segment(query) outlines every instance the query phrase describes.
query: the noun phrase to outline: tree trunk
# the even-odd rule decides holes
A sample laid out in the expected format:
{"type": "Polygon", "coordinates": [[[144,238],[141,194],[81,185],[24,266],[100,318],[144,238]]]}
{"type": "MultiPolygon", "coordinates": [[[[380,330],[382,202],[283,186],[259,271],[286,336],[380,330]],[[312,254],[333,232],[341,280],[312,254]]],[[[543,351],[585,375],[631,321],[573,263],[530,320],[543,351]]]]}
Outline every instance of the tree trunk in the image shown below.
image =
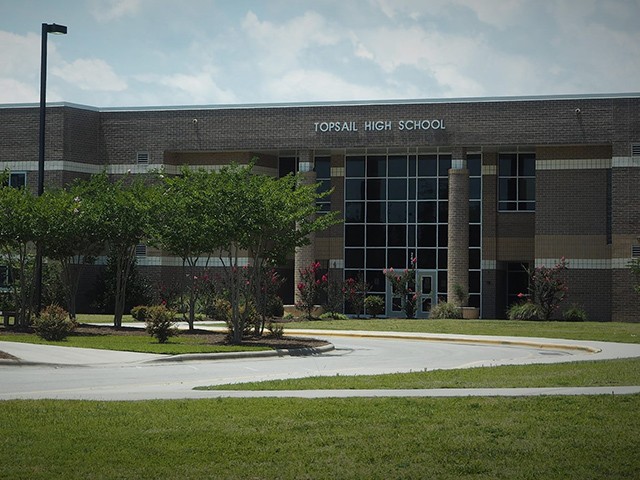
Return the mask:
{"type": "Polygon", "coordinates": [[[126,297],[126,288],[130,269],[134,259],[135,245],[133,246],[125,247],[119,251],[114,252],[116,256],[116,286],[114,312],[114,327],[121,329],[126,297]]]}

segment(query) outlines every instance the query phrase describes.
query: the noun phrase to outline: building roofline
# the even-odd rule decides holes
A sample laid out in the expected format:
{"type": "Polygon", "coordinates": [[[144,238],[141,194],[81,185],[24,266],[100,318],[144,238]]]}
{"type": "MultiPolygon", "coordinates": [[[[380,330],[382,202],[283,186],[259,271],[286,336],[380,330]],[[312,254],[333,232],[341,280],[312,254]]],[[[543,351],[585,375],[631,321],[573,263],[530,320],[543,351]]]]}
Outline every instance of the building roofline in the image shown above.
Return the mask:
{"type": "MultiPolygon", "coordinates": [[[[472,97],[425,99],[359,100],[333,101],[264,103],[250,104],[224,104],[190,105],[144,106],[98,107],[68,102],[61,102],[47,103],[48,108],[64,107],[87,110],[98,112],[128,112],[217,110],[246,109],[291,108],[325,107],[332,106],[405,105],[425,104],[486,103],[527,102],[544,101],[579,100],[597,100],[635,98],[640,98],[640,91],[630,93],[563,94],[550,95],[514,96],[472,97]]],[[[0,104],[0,109],[17,108],[39,108],[39,103],[19,103],[15,104],[0,104]]]]}

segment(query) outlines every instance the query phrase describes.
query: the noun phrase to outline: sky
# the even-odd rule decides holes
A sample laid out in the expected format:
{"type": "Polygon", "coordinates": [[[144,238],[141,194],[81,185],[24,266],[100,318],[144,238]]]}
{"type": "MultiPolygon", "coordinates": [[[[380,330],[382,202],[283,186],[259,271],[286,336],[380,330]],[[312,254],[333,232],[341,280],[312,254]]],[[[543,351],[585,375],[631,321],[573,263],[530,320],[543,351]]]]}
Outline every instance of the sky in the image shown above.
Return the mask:
{"type": "Polygon", "coordinates": [[[56,23],[68,26],[68,35],[48,35],[47,102],[69,102],[98,107],[247,104],[365,100],[431,99],[640,92],[640,0],[45,0],[0,0],[0,104],[39,102],[41,23],[56,23]]]}

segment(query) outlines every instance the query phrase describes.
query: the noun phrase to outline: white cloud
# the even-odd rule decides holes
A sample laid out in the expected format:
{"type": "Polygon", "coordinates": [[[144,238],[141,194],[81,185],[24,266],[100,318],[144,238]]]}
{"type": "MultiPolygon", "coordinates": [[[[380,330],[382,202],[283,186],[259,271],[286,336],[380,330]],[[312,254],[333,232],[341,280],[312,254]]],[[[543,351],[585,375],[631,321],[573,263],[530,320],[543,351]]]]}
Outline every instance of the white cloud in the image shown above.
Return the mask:
{"type": "Polygon", "coordinates": [[[29,103],[38,101],[39,97],[39,88],[36,86],[21,82],[11,78],[0,78],[0,104],[5,103],[29,103]]]}
{"type": "Polygon", "coordinates": [[[329,72],[314,70],[297,69],[289,72],[280,77],[272,79],[264,85],[266,95],[270,102],[285,99],[290,102],[319,101],[362,100],[385,98],[408,98],[415,97],[418,92],[414,89],[395,85],[390,86],[380,85],[368,85],[351,83],[329,72]]]}
{"type": "Polygon", "coordinates": [[[1,75],[6,75],[34,73],[38,71],[40,63],[40,47],[41,41],[38,35],[30,33],[25,36],[18,35],[4,31],[0,31],[0,45],[3,45],[0,49],[0,65],[2,65],[1,75]]]}
{"type": "Polygon", "coordinates": [[[432,16],[450,16],[456,11],[453,7],[463,7],[472,11],[481,22],[494,27],[502,28],[510,24],[523,20],[522,15],[523,10],[530,2],[526,0],[432,0],[426,2],[422,0],[372,0],[383,14],[392,20],[400,20],[407,18],[416,21],[432,16]]]}
{"type": "Polygon", "coordinates": [[[127,83],[115,73],[110,65],[101,59],[89,58],[91,59],[79,59],[70,63],[62,62],[51,69],[51,73],[74,85],[82,90],[107,91],[122,91],[127,89],[127,83]]]}
{"type": "Polygon", "coordinates": [[[197,73],[187,74],[157,75],[140,75],[135,78],[148,85],[158,85],[166,88],[163,97],[172,99],[172,103],[218,104],[237,103],[238,99],[232,91],[224,89],[216,83],[214,72],[210,69],[206,68],[197,73]]]}
{"type": "Polygon", "coordinates": [[[306,12],[302,15],[294,18],[283,24],[278,24],[268,21],[262,21],[250,10],[242,22],[243,29],[254,42],[254,47],[259,53],[260,58],[257,62],[264,70],[281,72],[289,69],[296,65],[301,56],[309,49],[313,47],[335,45],[340,37],[326,21],[322,16],[314,12],[306,12]]]}
{"type": "Polygon", "coordinates": [[[122,17],[134,15],[140,10],[142,1],[140,0],[94,0],[92,7],[91,12],[95,19],[101,22],[106,22],[121,18],[122,17]]]}

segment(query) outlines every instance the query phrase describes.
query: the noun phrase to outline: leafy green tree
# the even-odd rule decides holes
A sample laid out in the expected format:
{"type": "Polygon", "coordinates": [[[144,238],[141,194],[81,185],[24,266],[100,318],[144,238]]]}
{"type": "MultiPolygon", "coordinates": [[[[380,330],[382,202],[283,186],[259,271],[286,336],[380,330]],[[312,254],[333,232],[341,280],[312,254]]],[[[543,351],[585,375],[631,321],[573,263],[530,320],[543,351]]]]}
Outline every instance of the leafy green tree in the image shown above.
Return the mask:
{"type": "Polygon", "coordinates": [[[94,262],[95,258],[104,248],[102,225],[99,220],[94,199],[89,193],[91,186],[85,181],[79,181],[67,190],[48,190],[41,196],[38,222],[44,234],[43,243],[43,251],[44,255],[59,262],[61,267],[61,277],[67,309],[71,318],[76,319],[76,300],[80,277],[84,266],[94,262]]]}
{"type": "Polygon", "coordinates": [[[199,279],[208,268],[212,253],[219,250],[221,243],[221,234],[223,226],[218,217],[217,178],[215,172],[195,171],[184,169],[180,176],[172,177],[161,175],[161,184],[155,191],[151,202],[150,231],[155,244],[182,259],[183,279],[186,283],[187,297],[185,302],[188,306],[187,319],[190,329],[194,329],[195,311],[201,289],[199,279]]]}
{"type": "Polygon", "coordinates": [[[95,201],[96,214],[101,225],[108,252],[113,259],[115,266],[115,285],[114,326],[117,328],[121,327],[125,304],[127,283],[130,271],[135,260],[135,248],[146,236],[149,227],[150,195],[151,189],[144,182],[143,178],[131,178],[127,176],[114,182],[110,182],[106,174],[101,174],[93,177],[85,192],[95,201]]]}
{"type": "Polygon", "coordinates": [[[278,178],[252,174],[252,165],[227,167],[219,171],[216,177],[218,182],[218,218],[222,225],[220,260],[223,265],[232,308],[232,326],[231,339],[233,343],[241,343],[245,319],[240,318],[240,293],[246,289],[246,285],[241,285],[240,258],[243,254],[249,256],[248,281],[254,299],[259,296],[261,271],[266,267],[281,263],[298,247],[309,243],[309,233],[324,229],[337,222],[335,213],[316,216],[316,200],[331,192],[317,193],[318,185],[300,185],[297,176],[278,178]]]}
{"type": "MultiPolygon", "coordinates": [[[[95,305],[101,312],[113,314],[115,310],[116,268],[117,263],[113,257],[108,255],[105,268],[101,270],[96,280],[93,295],[95,305]]],[[[124,303],[124,312],[130,311],[134,306],[141,305],[148,305],[153,301],[152,288],[147,278],[141,274],[137,266],[135,257],[129,270],[124,303]]]]}
{"type": "Polygon", "coordinates": [[[13,299],[16,310],[16,327],[28,327],[33,309],[33,299],[35,283],[35,271],[33,259],[37,244],[42,237],[37,221],[39,204],[38,198],[33,195],[26,189],[18,189],[7,186],[1,181],[0,194],[0,249],[12,273],[13,281],[11,286],[13,299]]]}

